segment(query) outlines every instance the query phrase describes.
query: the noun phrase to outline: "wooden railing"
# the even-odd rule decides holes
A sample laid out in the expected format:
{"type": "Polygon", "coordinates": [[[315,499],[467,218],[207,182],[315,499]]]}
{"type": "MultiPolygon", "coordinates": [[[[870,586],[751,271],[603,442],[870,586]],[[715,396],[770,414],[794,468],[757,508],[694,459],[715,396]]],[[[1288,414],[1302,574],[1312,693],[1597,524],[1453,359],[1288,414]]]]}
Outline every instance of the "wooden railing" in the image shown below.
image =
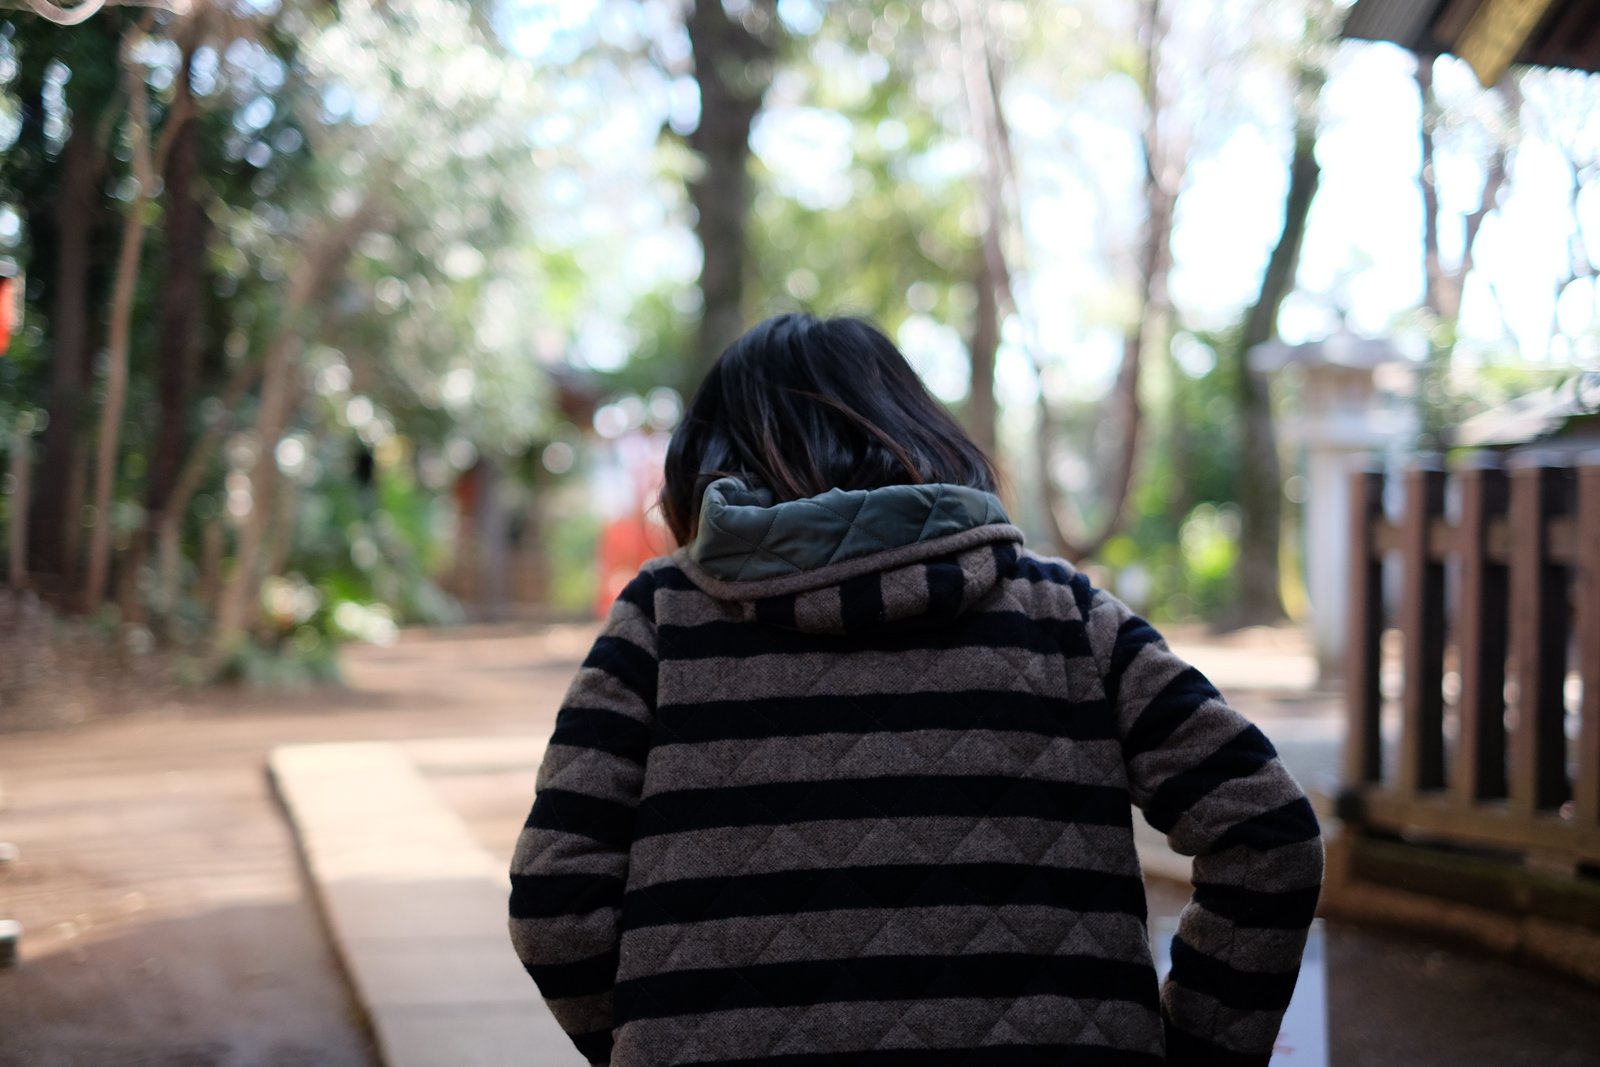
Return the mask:
{"type": "Polygon", "coordinates": [[[1546,869],[1570,871],[1600,865],[1600,457],[1590,455],[1573,467],[1545,454],[1487,457],[1448,473],[1438,462],[1422,462],[1403,473],[1404,506],[1398,525],[1384,516],[1385,476],[1367,471],[1353,475],[1351,627],[1346,677],[1349,724],[1344,771],[1345,813],[1358,834],[1364,828],[1447,844],[1504,850],[1546,869]],[[1399,733],[1392,767],[1384,766],[1382,672],[1386,557],[1399,557],[1396,621],[1401,635],[1399,733]],[[1576,672],[1582,696],[1569,708],[1568,679],[1576,672]]]}

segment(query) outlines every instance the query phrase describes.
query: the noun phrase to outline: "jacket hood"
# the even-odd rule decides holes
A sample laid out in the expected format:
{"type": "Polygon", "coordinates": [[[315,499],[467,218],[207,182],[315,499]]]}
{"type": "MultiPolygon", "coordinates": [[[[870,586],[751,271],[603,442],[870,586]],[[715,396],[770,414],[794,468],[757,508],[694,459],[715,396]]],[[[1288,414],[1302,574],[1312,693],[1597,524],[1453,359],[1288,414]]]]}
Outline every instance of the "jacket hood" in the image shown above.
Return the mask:
{"type": "Polygon", "coordinates": [[[1003,557],[1014,557],[1021,535],[994,494],[954,484],[895,485],[863,490],[830,490],[814,497],[775,503],[769,491],[750,488],[736,478],[714,481],[705,491],[696,538],[673,557],[695,585],[712,597],[738,605],[743,617],[810,632],[846,632],[899,620],[952,618],[994,587],[1003,557]]]}

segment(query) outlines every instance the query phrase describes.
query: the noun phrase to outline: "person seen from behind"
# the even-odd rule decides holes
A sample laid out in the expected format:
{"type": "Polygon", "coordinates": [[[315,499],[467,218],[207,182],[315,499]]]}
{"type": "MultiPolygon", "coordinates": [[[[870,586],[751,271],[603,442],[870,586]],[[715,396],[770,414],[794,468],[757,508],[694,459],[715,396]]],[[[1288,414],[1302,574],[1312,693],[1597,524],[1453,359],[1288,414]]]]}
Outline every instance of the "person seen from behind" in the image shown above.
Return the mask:
{"type": "Polygon", "coordinates": [[[708,374],[669,444],[661,503],[678,550],[648,563],[623,591],[563,701],[511,869],[510,938],[558,1021],[590,1064],[908,1067],[1049,1065],[1266,1065],[1294,986],[1322,880],[1323,849],[1313,809],[1264,736],[1135,614],[1065,561],[1032,554],[997,499],[995,470],[882,333],[861,320],[787,314],[759,324],[730,346],[708,374]],[[1132,820],[1133,808],[1193,862],[1194,896],[1180,917],[1169,977],[1157,986],[1132,820]]]}

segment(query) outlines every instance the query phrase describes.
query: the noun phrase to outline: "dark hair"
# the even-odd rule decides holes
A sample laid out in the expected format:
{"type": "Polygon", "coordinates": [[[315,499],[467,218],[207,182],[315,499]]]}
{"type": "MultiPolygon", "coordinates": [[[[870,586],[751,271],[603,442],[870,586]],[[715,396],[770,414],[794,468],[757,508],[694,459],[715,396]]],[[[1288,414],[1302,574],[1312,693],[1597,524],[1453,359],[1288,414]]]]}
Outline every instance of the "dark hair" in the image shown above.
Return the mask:
{"type": "Polygon", "coordinates": [[[869,322],[847,317],[823,319],[795,312],[768,319],[749,330],[725,350],[702,382],[668,446],[661,503],[667,524],[680,545],[694,537],[705,486],[727,475],[771,492],[777,502],[813,496],[833,488],[863,489],[895,484],[952,483],[995,492],[997,478],[991,462],[929,391],[891,340],[869,322]]]}

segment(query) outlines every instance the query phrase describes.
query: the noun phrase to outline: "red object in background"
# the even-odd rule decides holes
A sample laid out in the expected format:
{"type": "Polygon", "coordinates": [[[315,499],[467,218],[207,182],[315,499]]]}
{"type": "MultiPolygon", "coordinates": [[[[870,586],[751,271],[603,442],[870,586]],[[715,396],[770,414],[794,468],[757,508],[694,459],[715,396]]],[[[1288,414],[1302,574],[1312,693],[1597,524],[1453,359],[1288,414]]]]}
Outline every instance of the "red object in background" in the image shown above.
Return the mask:
{"type": "Polygon", "coordinates": [[[11,277],[0,277],[0,356],[4,356],[8,350],[11,337],[16,327],[16,279],[11,277]]]}
{"type": "Polygon", "coordinates": [[[661,489],[665,456],[669,438],[665,432],[646,433],[635,429],[610,442],[610,457],[614,465],[613,472],[624,476],[620,484],[613,483],[612,488],[626,487],[630,498],[627,511],[603,524],[596,548],[596,559],[599,575],[596,604],[597,617],[605,618],[617,597],[645,562],[671,552],[675,546],[665,525],[651,516],[659,514],[657,500],[661,489]]]}
{"type": "Polygon", "coordinates": [[[665,531],[649,520],[642,508],[608,523],[602,529],[597,548],[600,577],[596,606],[597,617],[605,617],[616,598],[645,562],[670,551],[665,542],[665,531]]]}

